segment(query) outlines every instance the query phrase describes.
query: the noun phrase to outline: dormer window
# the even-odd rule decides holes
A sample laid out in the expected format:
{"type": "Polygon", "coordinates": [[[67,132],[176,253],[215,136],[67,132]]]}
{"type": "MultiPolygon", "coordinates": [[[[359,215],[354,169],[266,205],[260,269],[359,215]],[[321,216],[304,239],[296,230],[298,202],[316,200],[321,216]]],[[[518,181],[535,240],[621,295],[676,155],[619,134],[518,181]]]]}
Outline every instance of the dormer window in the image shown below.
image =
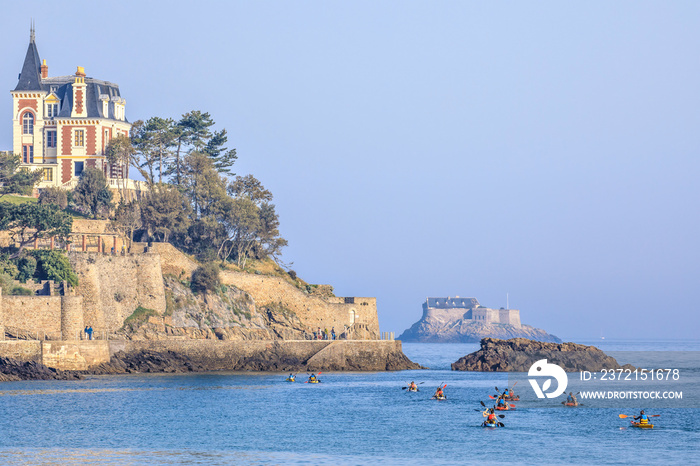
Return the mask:
{"type": "Polygon", "coordinates": [[[27,112],[23,115],[22,120],[23,130],[23,134],[33,134],[34,130],[34,116],[31,112],[27,112]]]}
{"type": "Polygon", "coordinates": [[[58,90],[58,86],[56,85],[51,85],[50,88],[50,93],[54,93],[58,90]]]}
{"type": "Polygon", "coordinates": [[[58,116],[58,104],[50,103],[48,103],[46,112],[47,118],[52,118],[58,116]]]}

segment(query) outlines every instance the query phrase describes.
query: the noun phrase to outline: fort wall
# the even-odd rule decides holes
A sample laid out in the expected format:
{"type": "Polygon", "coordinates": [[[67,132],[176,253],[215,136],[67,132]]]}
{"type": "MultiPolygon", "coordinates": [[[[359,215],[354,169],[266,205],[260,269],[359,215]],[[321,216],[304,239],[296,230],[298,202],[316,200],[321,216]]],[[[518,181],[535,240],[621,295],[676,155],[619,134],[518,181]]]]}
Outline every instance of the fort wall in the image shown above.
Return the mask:
{"type": "Polygon", "coordinates": [[[84,325],[91,325],[95,331],[105,331],[110,334],[122,327],[125,319],[131,315],[138,306],[154,310],[160,314],[164,313],[166,305],[160,258],[157,254],[143,254],[109,255],[86,252],[70,252],[68,256],[72,266],[79,279],[77,291],[83,298],[83,315],[84,325]]]}
{"type": "Polygon", "coordinates": [[[3,326],[10,330],[20,330],[32,334],[37,334],[37,339],[43,339],[45,335],[51,338],[61,338],[62,334],[61,323],[61,313],[62,309],[60,296],[2,296],[2,306],[3,326]]]}
{"type": "Polygon", "coordinates": [[[437,320],[443,322],[447,322],[463,320],[471,320],[486,323],[506,324],[521,328],[520,311],[515,309],[493,309],[477,305],[473,306],[469,306],[469,302],[478,303],[474,298],[428,298],[423,304],[423,319],[437,320]],[[439,307],[431,307],[430,303],[439,303],[439,307]],[[467,305],[462,305],[463,301],[467,305]]]}
{"type": "MultiPolygon", "coordinates": [[[[0,296],[0,330],[11,327],[20,338],[32,338],[54,340],[78,340],[85,326],[91,326],[97,335],[113,334],[123,326],[126,318],[132,315],[139,306],[150,309],[161,315],[166,311],[166,303],[163,273],[171,274],[179,278],[189,279],[198,264],[168,243],[155,243],[140,254],[106,254],[94,252],[71,251],[67,252],[72,268],[78,276],[79,286],[69,289],[64,283],[62,296],[55,293],[52,282],[34,286],[36,294],[48,290],[46,296],[0,296]]],[[[258,308],[263,307],[294,313],[309,331],[335,329],[337,336],[348,330],[344,336],[350,339],[371,340],[380,338],[376,297],[330,297],[307,293],[281,277],[230,271],[221,272],[222,283],[233,286],[250,294],[258,308]]],[[[89,224],[79,227],[97,235],[109,226],[103,222],[96,225],[89,224]]],[[[1,331],[0,340],[6,335],[1,331]]]]}
{"type": "Polygon", "coordinates": [[[232,370],[246,360],[268,360],[271,353],[282,359],[296,360],[311,370],[371,370],[382,371],[395,369],[389,365],[392,361],[403,357],[401,342],[385,340],[363,341],[311,341],[255,340],[247,341],[189,340],[167,341],[82,341],[0,341],[0,356],[14,359],[24,362],[31,361],[40,362],[49,367],[62,370],[86,370],[110,361],[117,352],[131,354],[145,351],[161,353],[166,357],[178,354],[190,359],[194,364],[205,366],[209,370],[232,370]]]}
{"type": "MultiPolygon", "coordinates": [[[[280,277],[253,274],[231,271],[221,271],[221,283],[234,286],[246,292],[253,298],[257,307],[277,306],[295,313],[303,324],[314,330],[318,328],[331,330],[333,326],[339,335],[344,328],[354,326],[357,330],[351,337],[361,339],[379,339],[379,331],[376,298],[368,297],[335,297],[325,298],[309,295],[280,277]]],[[[179,277],[189,277],[198,265],[194,261],[168,243],[153,243],[148,249],[157,253],[161,260],[161,271],[179,277]]]]}

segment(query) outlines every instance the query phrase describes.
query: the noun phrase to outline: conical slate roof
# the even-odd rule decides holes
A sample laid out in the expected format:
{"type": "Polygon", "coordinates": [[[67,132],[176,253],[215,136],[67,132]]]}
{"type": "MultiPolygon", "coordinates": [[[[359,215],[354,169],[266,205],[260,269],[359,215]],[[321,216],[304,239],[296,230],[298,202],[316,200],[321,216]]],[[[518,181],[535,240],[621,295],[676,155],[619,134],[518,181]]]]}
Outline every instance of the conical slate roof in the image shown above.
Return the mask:
{"type": "Polygon", "coordinates": [[[32,34],[24,62],[15,91],[22,91],[41,90],[41,62],[35,42],[32,34]]]}

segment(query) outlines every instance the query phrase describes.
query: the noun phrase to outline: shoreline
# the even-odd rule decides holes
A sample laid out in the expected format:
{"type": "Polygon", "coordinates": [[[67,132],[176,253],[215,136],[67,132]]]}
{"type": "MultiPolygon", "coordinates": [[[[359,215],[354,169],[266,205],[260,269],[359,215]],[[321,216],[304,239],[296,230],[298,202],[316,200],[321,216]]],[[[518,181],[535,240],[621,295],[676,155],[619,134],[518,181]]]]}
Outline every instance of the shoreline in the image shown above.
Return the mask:
{"type": "Polygon", "coordinates": [[[357,340],[313,341],[259,340],[235,341],[205,340],[165,340],[143,341],[105,340],[81,341],[0,341],[0,380],[70,380],[89,375],[113,375],[135,373],[176,373],[229,371],[260,372],[352,371],[361,372],[397,371],[424,368],[409,359],[402,351],[401,340],[357,340]]]}

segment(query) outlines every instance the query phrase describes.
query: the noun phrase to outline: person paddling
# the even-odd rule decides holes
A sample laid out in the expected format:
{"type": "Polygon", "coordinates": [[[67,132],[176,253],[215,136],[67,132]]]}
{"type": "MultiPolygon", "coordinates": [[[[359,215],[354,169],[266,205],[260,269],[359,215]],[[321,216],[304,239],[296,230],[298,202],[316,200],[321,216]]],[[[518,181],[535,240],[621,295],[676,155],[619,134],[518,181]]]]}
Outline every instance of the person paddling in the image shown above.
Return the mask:
{"type": "Polygon", "coordinates": [[[418,388],[414,381],[413,381],[409,384],[408,389],[409,391],[413,392],[417,392],[418,390],[418,388]]]}
{"type": "Polygon", "coordinates": [[[505,410],[509,409],[509,407],[505,400],[505,396],[504,395],[500,395],[497,401],[497,407],[501,409],[505,409],[505,410]]]}
{"type": "Polygon", "coordinates": [[[312,373],[312,374],[309,378],[308,382],[313,383],[314,383],[318,380],[317,379],[314,373],[312,373]]]}
{"type": "Polygon", "coordinates": [[[648,424],[649,422],[649,420],[644,410],[641,410],[640,415],[636,417],[634,417],[634,420],[638,420],[639,422],[639,424],[648,424]]]}
{"type": "Polygon", "coordinates": [[[436,391],[433,397],[434,398],[438,399],[442,399],[446,396],[444,396],[443,388],[440,386],[439,386],[436,391]]]}
{"type": "Polygon", "coordinates": [[[497,419],[493,408],[492,408],[487,412],[489,413],[487,418],[486,423],[489,424],[495,425],[497,421],[497,419]]]}
{"type": "Polygon", "coordinates": [[[574,406],[578,406],[578,402],[575,396],[572,392],[570,392],[566,400],[567,404],[570,404],[574,406]]]}

